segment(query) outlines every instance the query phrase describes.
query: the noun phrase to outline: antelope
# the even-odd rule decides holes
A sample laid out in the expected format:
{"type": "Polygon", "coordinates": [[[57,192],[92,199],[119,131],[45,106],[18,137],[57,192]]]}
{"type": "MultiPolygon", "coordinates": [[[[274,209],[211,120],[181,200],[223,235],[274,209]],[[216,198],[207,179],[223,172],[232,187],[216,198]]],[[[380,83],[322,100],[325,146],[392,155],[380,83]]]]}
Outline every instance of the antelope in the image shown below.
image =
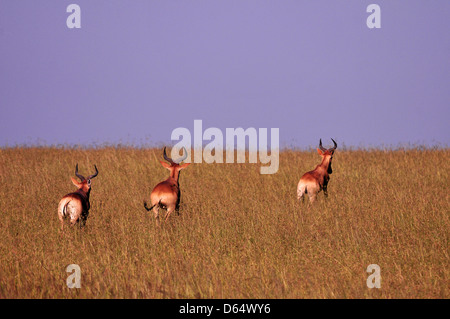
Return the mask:
{"type": "Polygon", "coordinates": [[[187,150],[183,147],[184,156],[175,161],[173,160],[166,155],[166,148],[164,148],[163,155],[164,158],[169,164],[163,161],[160,161],[163,167],[167,168],[170,172],[170,176],[166,180],[161,182],[155,186],[151,193],[150,198],[152,207],[148,207],[147,203],[144,199],[144,208],[149,212],[153,210],[157,225],[159,225],[159,208],[166,208],[165,222],[174,210],[178,212],[181,192],[179,186],[179,180],[180,170],[185,168],[191,163],[178,164],[187,158],[187,150]]]}
{"type": "Polygon", "coordinates": [[[71,177],[72,182],[78,189],[76,192],[70,193],[64,196],[59,203],[58,208],[58,216],[61,223],[61,231],[64,227],[64,219],[68,217],[72,226],[79,222],[80,222],[80,228],[84,226],[89,213],[90,205],[89,199],[91,188],[91,179],[98,175],[98,171],[96,165],[94,165],[96,171],[93,175],[89,175],[87,179],[78,173],[78,163],[76,166],[75,174],[82,182],[78,182],[75,178],[71,177]]]}
{"type": "Polygon", "coordinates": [[[332,139],[334,147],[327,149],[322,146],[322,142],[320,138],[319,148],[317,150],[319,154],[322,158],[321,164],[317,165],[315,169],[304,174],[301,178],[298,184],[297,191],[297,195],[299,202],[300,199],[304,200],[304,194],[308,194],[311,204],[316,200],[317,195],[322,189],[326,198],[328,196],[327,187],[330,177],[329,175],[332,174],[332,169],[331,164],[334,152],[337,147],[337,143],[332,139]]]}

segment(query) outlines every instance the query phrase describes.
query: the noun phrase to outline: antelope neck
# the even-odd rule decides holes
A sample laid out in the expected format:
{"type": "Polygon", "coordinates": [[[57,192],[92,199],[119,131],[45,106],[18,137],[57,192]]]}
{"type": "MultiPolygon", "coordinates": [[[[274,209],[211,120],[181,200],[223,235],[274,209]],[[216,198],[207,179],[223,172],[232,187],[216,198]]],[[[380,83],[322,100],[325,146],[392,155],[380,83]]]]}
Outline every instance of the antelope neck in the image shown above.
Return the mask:
{"type": "Polygon", "coordinates": [[[86,192],[82,191],[84,190],[79,189],[75,192],[86,198],[87,199],[89,199],[90,189],[86,192]]]}
{"type": "Polygon", "coordinates": [[[172,179],[178,184],[179,174],[180,173],[178,170],[178,172],[175,170],[173,170],[172,172],[171,170],[170,177],[172,179]]]}
{"type": "Polygon", "coordinates": [[[328,169],[329,165],[330,165],[330,161],[331,157],[327,156],[325,156],[322,161],[320,165],[320,166],[326,168],[324,169],[328,169]]]}

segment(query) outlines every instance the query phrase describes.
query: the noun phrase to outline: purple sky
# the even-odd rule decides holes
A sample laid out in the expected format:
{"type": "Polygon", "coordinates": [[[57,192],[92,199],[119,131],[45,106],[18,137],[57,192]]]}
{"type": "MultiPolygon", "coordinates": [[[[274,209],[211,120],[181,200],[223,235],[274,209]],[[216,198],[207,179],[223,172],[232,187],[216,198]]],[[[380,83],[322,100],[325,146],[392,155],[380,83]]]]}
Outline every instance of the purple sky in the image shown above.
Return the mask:
{"type": "Polygon", "coordinates": [[[180,126],[193,130],[193,119],[203,119],[203,128],[218,127],[225,131],[226,127],[280,128],[280,146],[316,147],[320,137],[330,146],[330,136],[345,146],[396,146],[406,143],[449,146],[450,77],[450,1],[382,1],[378,0],[278,1],[221,0],[151,1],[72,0],[24,1],[0,0],[0,145],[30,144],[155,143],[169,143],[172,130],[180,126]],[[381,29],[368,29],[366,8],[371,2],[381,6],[381,29]],[[74,2],[81,7],[81,29],[68,29],[66,7],[74,2]]]}

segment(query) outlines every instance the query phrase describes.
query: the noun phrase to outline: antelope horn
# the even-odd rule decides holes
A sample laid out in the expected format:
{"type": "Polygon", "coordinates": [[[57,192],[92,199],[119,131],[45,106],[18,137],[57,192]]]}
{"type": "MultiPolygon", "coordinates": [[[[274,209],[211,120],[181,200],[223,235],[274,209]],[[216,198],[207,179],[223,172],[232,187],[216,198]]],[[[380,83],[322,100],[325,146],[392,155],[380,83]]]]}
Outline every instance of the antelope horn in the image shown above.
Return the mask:
{"type": "Polygon", "coordinates": [[[184,155],[175,161],[176,164],[178,164],[185,160],[186,159],[188,155],[186,150],[183,146],[182,150],[184,155]]]}
{"type": "Polygon", "coordinates": [[[324,151],[328,150],[322,146],[322,142],[320,138],[319,148],[323,151],[324,151]]]}
{"type": "Polygon", "coordinates": [[[81,181],[84,181],[85,179],[82,175],[78,173],[78,164],[76,164],[76,166],[75,175],[81,179],[81,181]]]}
{"type": "Polygon", "coordinates": [[[334,144],[334,147],[333,147],[328,150],[333,151],[337,148],[337,143],[334,141],[335,140],[331,138],[334,144]]]}
{"type": "Polygon", "coordinates": [[[98,170],[96,166],[97,165],[94,165],[96,172],[96,173],[89,176],[88,175],[88,179],[91,179],[97,176],[98,174],[98,170]]]}
{"type": "Polygon", "coordinates": [[[166,147],[164,147],[163,155],[165,160],[172,164],[173,163],[174,163],[172,159],[167,156],[166,151],[166,147]]]}

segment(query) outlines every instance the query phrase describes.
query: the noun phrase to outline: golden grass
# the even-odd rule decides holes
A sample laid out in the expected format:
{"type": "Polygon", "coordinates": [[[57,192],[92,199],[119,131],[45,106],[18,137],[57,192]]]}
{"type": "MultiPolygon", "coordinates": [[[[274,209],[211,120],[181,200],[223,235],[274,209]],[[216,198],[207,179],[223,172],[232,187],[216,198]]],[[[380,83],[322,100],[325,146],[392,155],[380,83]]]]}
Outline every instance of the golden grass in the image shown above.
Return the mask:
{"type": "Polygon", "coordinates": [[[93,149],[12,148],[0,150],[0,298],[449,298],[449,150],[337,151],[334,158],[328,200],[320,193],[316,205],[301,204],[296,201],[296,186],[303,173],[314,168],[320,159],[316,152],[281,151],[279,173],[272,175],[259,175],[260,164],[191,164],[181,175],[180,182],[182,197],[180,216],[173,215],[161,228],[157,228],[151,215],[144,210],[142,200],[147,198],[155,184],[167,178],[168,171],[159,164],[162,154],[160,149],[108,148],[93,149]],[[82,175],[92,174],[95,163],[100,173],[92,182],[90,214],[84,229],[68,229],[61,238],[56,206],[62,196],[75,190],[70,180],[77,162],[82,175]],[[66,266],[77,263],[81,269],[81,289],[69,289],[66,285],[66,266]],[[369,289],[366,285],[368,264],[378,264],[381,268],[381,289],[369,289]]]}

